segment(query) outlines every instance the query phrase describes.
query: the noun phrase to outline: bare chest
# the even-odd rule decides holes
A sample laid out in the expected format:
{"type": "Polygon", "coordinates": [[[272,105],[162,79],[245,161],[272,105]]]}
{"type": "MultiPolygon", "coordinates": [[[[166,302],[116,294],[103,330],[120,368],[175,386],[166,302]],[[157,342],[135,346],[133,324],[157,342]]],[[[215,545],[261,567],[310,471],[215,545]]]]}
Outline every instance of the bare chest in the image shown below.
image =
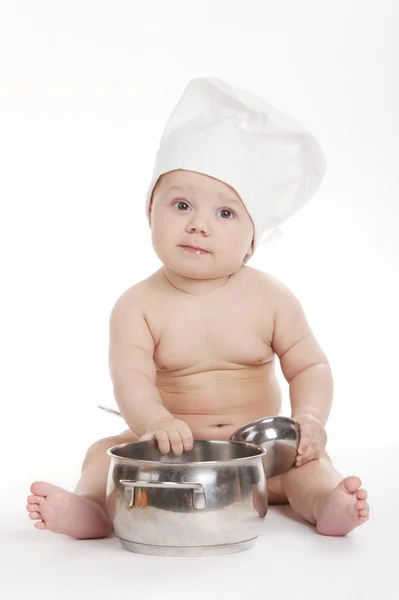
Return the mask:
{"type": "Polygon", "coordinates": [[[172,302],[166,302],[161,311],[149,315],[151,328],[156,342],[154,360],[158,371],[178,371],[187,374],[198,370],[234,368],[235,365],[259,365],[272,360],[274,353],[271,346],[272,328],[272,321],[258,303],[244,298],[238,299],[231,298],[230,303],[193,301],[191,299],[172,302]]]}

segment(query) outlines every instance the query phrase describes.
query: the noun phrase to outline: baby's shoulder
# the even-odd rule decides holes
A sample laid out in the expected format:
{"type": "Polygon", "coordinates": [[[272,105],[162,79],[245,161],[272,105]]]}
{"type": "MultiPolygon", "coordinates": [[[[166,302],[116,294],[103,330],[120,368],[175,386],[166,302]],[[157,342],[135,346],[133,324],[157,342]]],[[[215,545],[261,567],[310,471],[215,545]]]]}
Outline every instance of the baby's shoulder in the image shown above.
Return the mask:
{"type": "Polygon", "coordinates": [[[149,295],[154,286],[153,285],[153,274],[145,279],[134,284],[120,294],[114,303],[114,309],[117,307],[124,308],[136,307],[139,311],[141,307],[145,306],[149,295]]]}
{"type": "Polygon", "coordinates": [[[282,282],[274,276],[264,271],[251,267],[246,266],[246,270],[247,284],[258,288],[261,292],[266,294],[268,298],[274,297],[277,298],[292,296],[293,294],[289,288],[282,282]]]}

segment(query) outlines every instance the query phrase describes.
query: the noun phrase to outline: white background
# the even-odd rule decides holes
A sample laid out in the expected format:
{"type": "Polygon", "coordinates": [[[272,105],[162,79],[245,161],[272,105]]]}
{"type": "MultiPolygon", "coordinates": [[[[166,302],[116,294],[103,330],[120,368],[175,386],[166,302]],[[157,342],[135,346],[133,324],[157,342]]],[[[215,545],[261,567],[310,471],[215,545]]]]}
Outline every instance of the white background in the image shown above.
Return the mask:
{"type": "MultiPolygon", "coordinates": [[[[264,561],[275,569],[269,574],[269,591],[278,592],[285,565],[300,578],[291,582],[297,598],[306,587],[307,568],[317,559],[319,579],[337,574],[327,591],[344,593],[381,591],[390,579],[388,545],[399,533],[393,498],[399,453],[396,418],[399,396],[397,387],[399,278],[398,205],[399,67],[398,10],[393,1],[221,1],[63,1],[4,1],[0,8],[0,224],[1,286],[0,337],[3,470],[3,553],[6,577],[0,578],[7,598],[20,597],[24,585],[32,598],[84,592],[87,598],[113,598],[115,593],[140,586],[153,598],[169,593],[165,578],[183,595],[216,597],[222,594],[234,598],[260,590],[264,561]],[[214,76],[253,92],[307,126],[317,137],[328,159],[328,172],[311,202],[283,226],[284,236],[277,241],[260,247],[249,265],[273,274],[291,288],[301,301],[314,332],[330,360],[335,380],[335,400],[327,428],[331,453],[343,475],[358,474],[374,499],[374,519],[342,540],[322,538],[302,524],[290,520],[276,509],[270,510],[269,529],[251,552],[198,563],[142,557],[120,550],[115,539],[76,543],[68,538],[35,530],[24,509],[32,480],[43,479],[73,490],[87,446],[99,438],[120,432],[124,422],[97,410],[97,403],[115,406],[108,370],[108,320],[112,306],[121,293],[161,266],[152,248],[143,204],[160,138],[169,115],[192,77],[214,76]],[[209,576],[201,589],[188,581],[204,568],[209,576]],[[236,574],[242,569],[252,579],[250,584],[236,574]],[[374,570],[365,571],[364,560],[373,560],[374,570]],[[150,580],[155,570],[161,575],[156,582],[150,580]],[[113,567],[119,575],[109,579],[113,567]]],[[[280,374],[286,414],[289,414],[288,389],[280,374]]]]}

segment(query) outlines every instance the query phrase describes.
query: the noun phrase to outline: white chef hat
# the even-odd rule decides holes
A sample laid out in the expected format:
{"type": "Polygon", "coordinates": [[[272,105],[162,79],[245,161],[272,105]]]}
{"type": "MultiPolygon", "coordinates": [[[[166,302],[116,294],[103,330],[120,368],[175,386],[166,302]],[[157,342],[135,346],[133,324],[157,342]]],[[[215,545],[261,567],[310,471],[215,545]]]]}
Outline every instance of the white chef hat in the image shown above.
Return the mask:
{"type": "Polygon", "coordinates": [[[179,169],[194,171],[218,179],[233,188],[240,197],[254,224],[254,253],[257,246],[282,235],[277,226],[292,215],[308,201],[318,188],[325,174],[327,165],[325,156],[316,138],[301,124],[275,108],[265,100],[216,78],[196,78],[189,83],[169,118],[160,141],[159,149],[156,156],[152,179],[146,197],[146,214],[148,219],[153,190],[160,176],[165,173],[179,169]]]}

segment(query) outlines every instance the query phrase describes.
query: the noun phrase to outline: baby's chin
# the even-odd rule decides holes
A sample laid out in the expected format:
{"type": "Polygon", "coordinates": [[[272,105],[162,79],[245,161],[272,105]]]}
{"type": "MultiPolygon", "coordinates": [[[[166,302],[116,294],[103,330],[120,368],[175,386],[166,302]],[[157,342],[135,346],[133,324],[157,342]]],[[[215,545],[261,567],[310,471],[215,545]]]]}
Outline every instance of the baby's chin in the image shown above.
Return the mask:
{"type": "Polygon", "coordinates": [[[201,254],[191,253],[178,246],[172,251],[166,251],[162,248],[158,248],[153,243],[153,248],[157,256],[165,268],[183,277],[199,279],[213,279],[227,277],[237,272],[244,266],[243,259],[237,255],[212,252],[205,254],[201,254]]]}
{"type": "Polygon", "coordinates": [[[205,267],[202,265],[193,267],[189,265],[179,263],[166,267],[176,275],[189,279],[204,280],[214,280],[221,279],[219,280],[227,279],[232,275],[239,271],[244,265],[241,264],[227,267],[205,267]]]}

